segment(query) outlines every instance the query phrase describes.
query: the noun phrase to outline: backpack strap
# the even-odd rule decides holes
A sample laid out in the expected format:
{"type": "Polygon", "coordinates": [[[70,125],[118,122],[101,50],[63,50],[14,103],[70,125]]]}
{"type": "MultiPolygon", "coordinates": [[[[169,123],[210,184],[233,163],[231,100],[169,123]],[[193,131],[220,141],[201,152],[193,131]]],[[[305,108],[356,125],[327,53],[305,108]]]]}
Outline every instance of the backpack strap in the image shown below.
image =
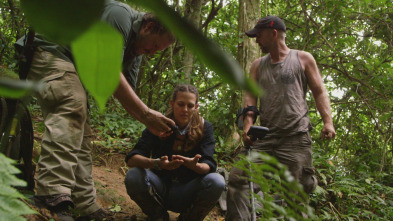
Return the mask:
{"type": "Polygon", "coordinates": [[[35,32],[33,29],[29,29],[29,30],[24,40],[24,45],[21,51],[19,51],[18,60],[19,66],[19,70],[18,75],[19,73],[19,78],[23,80],[27,78],[27,75],[30,69],[30,68],[35,50],[35,48],[33,45],[34,40],[35,36],[35,32]]]}

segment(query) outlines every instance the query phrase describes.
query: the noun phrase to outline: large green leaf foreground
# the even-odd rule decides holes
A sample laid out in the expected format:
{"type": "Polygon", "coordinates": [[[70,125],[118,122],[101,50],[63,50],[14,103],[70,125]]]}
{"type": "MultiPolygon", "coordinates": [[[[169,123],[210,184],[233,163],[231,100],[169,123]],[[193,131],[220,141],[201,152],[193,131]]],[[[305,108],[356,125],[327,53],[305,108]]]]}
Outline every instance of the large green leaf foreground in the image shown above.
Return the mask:
{"type": "Polygon", "coordinates": [[[86,32],[74,41],[72,43],[72,49],[79,75],[81,80],[90,93],[96,100],[102,112],[104,110],[106,102],[116,89],[118,85],[120,77],[122,57],[122,36],[109,25],[103,22],[97,22],[86,32]]]}
{"type": "Polygon", "coordinates": [[[68,44],[78,37],[100,18],[104,6],[105,0],[66,0],[68,1],[60,0],[21,0],[21,6],[26,17],[32,27],[39,33],[43,34],[50,39],[55,42],[63,44],[68,44]]]}
{"type": "MultiPolygon", "coordinates": [[[[36,0],[21,0],[21,4],[28,20],[37,31],[47,36],[55,42],[66,44],[71,44],[74,52],[76,65],[82,81],[86,88],[98,102],[101,108],[102,108],[115,89],[118,83],[121,58],[121,47],[119,47],[117,37],[114,31],[97,22],[104,5],[102,0],[71,0],[66,2],[58,0],[45,0],[46,3],[40,2],[36,0]]],[[[197,55],[202,62],[213,71],[220,75],[223,79],[231,84],[247,90],[257,95],[261,93],[260,89],[253,82],[246,78],[238,62],[229,54],[224,51],[217,45],[203,35],[195,28],[183,19],[172,9],[167,6],[162,0],[152,1],[135,0],[134,3],[152,10],[161,20],[191,51],[197,55]]]]}

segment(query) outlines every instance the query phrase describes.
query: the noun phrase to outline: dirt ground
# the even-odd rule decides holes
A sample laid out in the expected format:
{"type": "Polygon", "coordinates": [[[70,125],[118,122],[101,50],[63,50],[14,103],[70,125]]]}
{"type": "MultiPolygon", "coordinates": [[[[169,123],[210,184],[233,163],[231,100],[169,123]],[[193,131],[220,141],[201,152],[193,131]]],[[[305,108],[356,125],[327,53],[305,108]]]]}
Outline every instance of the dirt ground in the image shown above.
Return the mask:
{"type": "MultiPolygon", "coordinates": [[[[127,195],[124,183],[124,179],[127,168],[124,161],[126,155],[120,154],[95,154],[93,162],[93,177],[97,193],[97,202],[103,208],[112,212],[114,220],[124,221],[129,220],[138,221],[145,220],[146,216],[142,212],[135,202],[131,200],[129,196],[127,195]]],[[[49,211],[37,208],[32,205],[29,205],[39,213],[38,215],[32,215],[25,217],[30,221],[57,220],[56,217],[51,216],[49,211]]],[[[207,221],[224,221],[224,213],[216,206],[205,219],[207,221]]],[[[169,212],[171,221],[176,221],[179,213],[169,212]]]]}

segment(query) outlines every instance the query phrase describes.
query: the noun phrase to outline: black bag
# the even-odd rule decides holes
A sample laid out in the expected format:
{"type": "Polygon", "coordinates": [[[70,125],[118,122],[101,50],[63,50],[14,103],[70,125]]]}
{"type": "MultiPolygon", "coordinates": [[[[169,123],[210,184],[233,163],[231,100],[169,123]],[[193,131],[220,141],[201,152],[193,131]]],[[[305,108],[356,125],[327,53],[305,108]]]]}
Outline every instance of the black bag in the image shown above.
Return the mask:
{"type": "Polygon", "coordinates": [[[27,77],[28,72],[29,72],[33,57],[35,51],[35,47],[33,45],[35,34],[34,30],[30,29],[29,30],[27,34],[24,39],[24,44],[23,46],[17,45],[15,45],[15,47],[18,59],[19,72],[18,72],[20,80],[25,80],[27,77]]]}

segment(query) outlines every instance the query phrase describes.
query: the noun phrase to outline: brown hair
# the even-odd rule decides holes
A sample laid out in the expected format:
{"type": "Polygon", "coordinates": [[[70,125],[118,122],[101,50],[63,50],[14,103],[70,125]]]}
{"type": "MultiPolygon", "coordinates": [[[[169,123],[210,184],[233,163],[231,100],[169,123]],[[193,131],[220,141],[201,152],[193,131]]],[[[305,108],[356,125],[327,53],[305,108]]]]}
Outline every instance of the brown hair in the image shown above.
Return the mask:
{"type": "Polygon", "coordinates": [[[153,33],[156,33],[160,35],[168,34],[169,38],[170,41],[173,42],[175,41],[175,37],[173,35],[159,20],[157,16],[153,14],[148,12],[143,15],[141,27],[146,27],[144,26],[150,22],[151,22],[155,25],[149,30],[153,33]]]}
{"type": "MultiPolygon", "coordinates": [[[[195,109],[192,114],[188,129],[185,147],[185,149],[189,150],[194,148],[199,142],[202,138],[203,134],[203,121],[199,113],[198,109],[195,109]]],[[[183,84],[176,86],[176,87],[173,92],[171,100],[174,102],[176,100],[178,92],[186,92],[190,93],[195,94],[196,98],[196,104],[198,103],[199,97],[198,91],[194,86],[187,84],[183,84]]],[[[167,111],[166,116],[169,118],[174,119],[174,112],[172,108],[171,108],[167,111]]]]}

